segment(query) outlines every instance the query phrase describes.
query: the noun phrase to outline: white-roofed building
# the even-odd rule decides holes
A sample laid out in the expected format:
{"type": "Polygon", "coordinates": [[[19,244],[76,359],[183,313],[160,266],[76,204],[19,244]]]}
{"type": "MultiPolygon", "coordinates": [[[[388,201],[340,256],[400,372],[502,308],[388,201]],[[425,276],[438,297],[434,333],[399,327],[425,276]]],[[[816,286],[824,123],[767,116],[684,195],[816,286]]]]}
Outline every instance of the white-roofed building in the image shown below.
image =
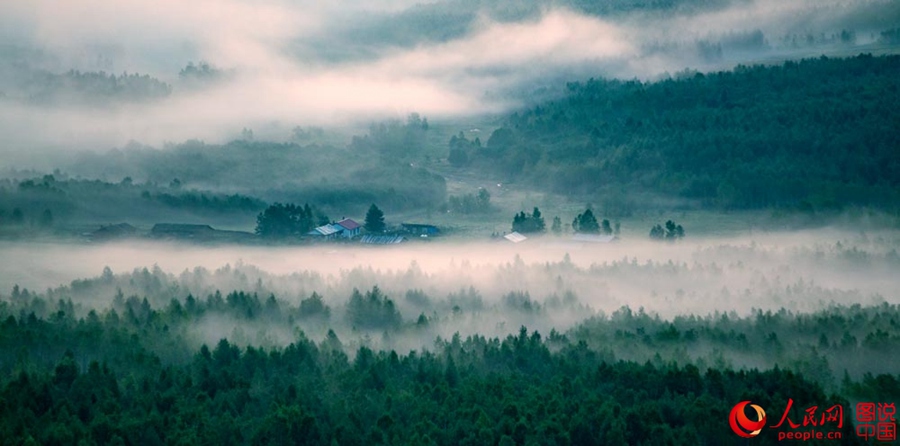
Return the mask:
{"type": "Polygon", "coordinates": [[[336,238],[343,229],[344,228],[338,227],[334,227],[336,225],[328,224],[317,227],[308,233],[308,235],[321,237],[328,238],[336,238]]]}
{"type": "Polygon", "coordinates": [[[519,243],[523,241],[527,240],[527,237],[518,232],[511,232],[513,233],[506,234],[504,237],[505,239],[510,241],[514,243],[519,243]]]}

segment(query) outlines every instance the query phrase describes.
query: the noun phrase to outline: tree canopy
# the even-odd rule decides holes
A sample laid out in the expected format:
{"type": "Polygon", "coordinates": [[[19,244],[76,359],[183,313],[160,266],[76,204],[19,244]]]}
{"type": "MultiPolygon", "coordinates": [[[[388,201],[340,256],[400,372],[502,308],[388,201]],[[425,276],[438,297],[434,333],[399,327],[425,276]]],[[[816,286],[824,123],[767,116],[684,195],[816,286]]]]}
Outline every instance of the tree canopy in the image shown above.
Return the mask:
{"type": "Polygon", "coordinates": [[[386,227],[384,219],[384,213],[373,203],[368,210],[365,217],[364,227],[367,232],[374,233],[383,233],[386,227]]]}
{"type": "Polygon", "coordinates": [[[304,235],[320,224],[326,223],[329,219],[308,204],[301,206],[293,204],[285,204],[277,203],[268,207],[257,216],[256,234],[263,237],[276,239],[281,238],[298,237],[304,235]]]}
{"type": "Polygon", "coordinates": [[[651,228],[650,235],[650,239],[661,240],[674,240],[683,238],[685,234],[682,225],[678,224],[671,220],[667,220],[664,228],[662,225],[658,224],[651,228]]]}
{"type": "Polygon", "coordinates": [[[538,207],[535,206],[532,213],[527,213],[523,211],[515,215],[512,224],[512,231],[523,233],[540,233],[545,231],[545,222],[538,207]]]}
{"type": "Polygon", "coordinates": [[[577,215],[572,224],[572,227],[575,232],[584,233],[600,233],[600,226],[591,209],[587,208],[584,212],[577,215]]]}
{"type": "Polygon", "coordinates": [[[900,196],[900,133],[892,130],[900,117],[892,92],[900,90],[900,55],[862,55],[846,59],[820,58],[786,62],[780,65],[737,66],[734,70],[711,73],[684,72],[667,79],[651,82],[596,79],[568,84],[565,96],[510,115],[492,134],[484,148],[467,151],[470,168],[532,182],[562,193],[598,194],[610,190],[648,191],[710,207],[747,209],[771,207],[831,209],[854,204],[896,209],[900,196]]]}

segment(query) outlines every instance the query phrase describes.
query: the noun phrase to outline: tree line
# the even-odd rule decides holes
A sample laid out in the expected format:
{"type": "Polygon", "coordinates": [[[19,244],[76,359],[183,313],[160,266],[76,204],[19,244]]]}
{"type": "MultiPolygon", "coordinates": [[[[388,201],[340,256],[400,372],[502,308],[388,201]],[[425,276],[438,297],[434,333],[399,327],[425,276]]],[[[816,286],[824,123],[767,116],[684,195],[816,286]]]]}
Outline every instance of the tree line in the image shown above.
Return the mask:
{"type": "MultiPolygon", "coordinates": [[[[619,235],[620,229],[620,222],[611,223],[609,219],[597,220],[592,208],[589,205],[585,211],[578,214],[573,220],[570,227],[574,233],[587,234],[619,235]]],[[[514,215],[512,226],[512,230],[521,233],[543,233],[546,229],[546,225],[541,212],[538,207],[534,207],[533,211],[529,213],[522,211],[514,215]]],[[[558,235],[563,233],[562,220],[556,215],[551,222],[551,232],[558,235]]]]}

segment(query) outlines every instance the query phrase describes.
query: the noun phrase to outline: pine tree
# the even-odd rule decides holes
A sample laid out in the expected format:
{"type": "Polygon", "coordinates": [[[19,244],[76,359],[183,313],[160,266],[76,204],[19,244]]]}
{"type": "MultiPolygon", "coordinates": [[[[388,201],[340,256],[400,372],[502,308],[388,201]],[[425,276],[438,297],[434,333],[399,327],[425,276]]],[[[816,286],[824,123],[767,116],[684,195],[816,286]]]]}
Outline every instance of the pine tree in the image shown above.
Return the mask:
{"type": "Polygon", "coordinates": [[[557,216],[556,215],[553,219],[551,227],[551,231],[555,234],[557,235],[561,234],[562,230],[561,223],[561,219],[557,216]]]}
{"type": "Polygon", "coordinates": [[[384,213],[373,203],[366,214],[364,226],[367,232],[374,233],[380,233],[385,230],[384,213]]]}
{"type": "Polygon", "coordinates": [[[585,212],[578,215],[573,221],[572,226],[574,231],[580,233],[590,233],[595,234],[600,232],[600,227],[591,209],[589,207],[585,212]]]}

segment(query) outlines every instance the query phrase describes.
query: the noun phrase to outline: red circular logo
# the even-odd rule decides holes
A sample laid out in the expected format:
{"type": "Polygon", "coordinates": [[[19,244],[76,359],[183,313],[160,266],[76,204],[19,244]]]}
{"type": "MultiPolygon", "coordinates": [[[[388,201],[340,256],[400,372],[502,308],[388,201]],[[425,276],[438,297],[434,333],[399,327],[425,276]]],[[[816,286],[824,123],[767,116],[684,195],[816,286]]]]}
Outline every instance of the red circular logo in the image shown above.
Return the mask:
{"type": "Polygon", "coordinates": [[[751,421],[745,413],[745,408],[751,401],[742,401],[733,407],[729,416],[729,422],[732,429],[737,435],[746,438],[751,438],[757,436],[765,425],[766,421],[766,416],[765,412],[760,406],[753,404],[749,406],[755,410],[758,421],[751,421]]]}

